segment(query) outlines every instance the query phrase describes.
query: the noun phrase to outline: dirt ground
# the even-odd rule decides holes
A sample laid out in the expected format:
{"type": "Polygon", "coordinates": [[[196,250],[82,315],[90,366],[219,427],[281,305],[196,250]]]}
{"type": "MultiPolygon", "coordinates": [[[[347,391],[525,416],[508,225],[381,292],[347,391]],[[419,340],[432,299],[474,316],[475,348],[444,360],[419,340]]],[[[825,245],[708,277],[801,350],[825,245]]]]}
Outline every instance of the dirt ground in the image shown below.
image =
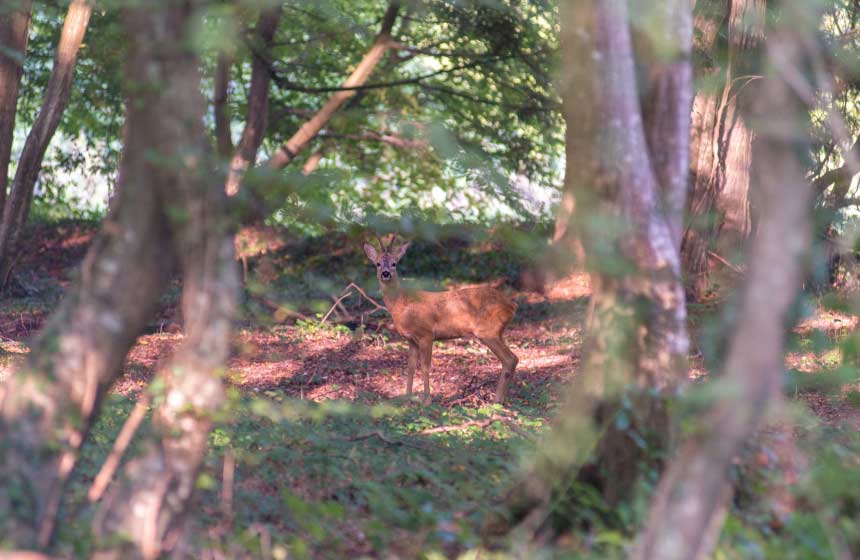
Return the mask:
{"type": "MultiPolygon", "coordinates": [[[[228,363],[230,384],[248,392],[278,391],[288,396],[315,400],[348,399],[375,402],[404,395],[406,383],[407,344],[393,331],[370,329],[361,336],[333,328],[309,329],[307,325],[285,323],[263,326],[246,321],[237,326],[233,354],[228,363]]],[[[548,285],[544,293],[509,290],[520,308],[505,337],[520,361],[511,389],[512,399],[544,398],[547,406],[559,396],[548,390],[576,372],[579,363],[583,322],[591,289],[586,275],[576,275],[548,285]]],[[[98,226],[71,222],[67,224],[34,226],[24,244],[29,250],[19,258],[17,280],[0,311],[0,347],[7,355],[0,368],[0,375],[6,374],[27,350],[26,341],[37,333],[65,288],[69,286],[98,226]]],[[[434,402],[445,405],[490,403],[501,366],[489,350],[476,341],[461,340],[435,344],[430,388],[434,402]]],[[[114,391],[132,395],[146,386],[157,366],[183,339],[174,308],[166,305],[133,347],[114,391]]],[[[860,409],[841,399],[806,391],[798,395],[823,422],[860,427],[860,409]]],[[[834,340],[857,327],[858,316],[820,310],[799,324],[795,333],[804,337],[814,331],[834,340]]],[[[249,258],[284,248],[283,237],[268,229],[243,231],[236,244],[245,267],[249,258]]],[[[826,367],[833,354],[793,350],[787,356],[786,367],[812,375],[826,367]]],[[[690,377],[706,374],[694,342],[690,377]]],[[[420,378],[416,375],[415,388],[420,391],[420,378]]]]}
{"type": "MultiPolygon", "coordinates": [[[[405,392],[407,351],[405,342],[395,332],[384,329],[359,336],[333,328],[309,329],[306,325],[282,324],[259,326],[248,321],[237,327],[228,382],[246,391],[279,391],[288,396],[315,400],[332,399],[355,399],[371,402],[402,396],[405,392]]],[[[527,292],[510,292],[519,305],[517,316],[505,335],[507,342],[520,359],[516,375],[510,385],[512,398],[526,399],[547,393],[540,388],[553,386],[578,368],[582,318],[590,289],[584,274],[551,284],[543,295],[527,292]]],[[[27,350],[26,341],[36,334],[50,314],[44,299],[58,299],[62,290],[68,287],[96,229],[72,224],[58,227],[38,227],[30,232],[29,245],[39,247],[24,256],[19,264],[19,279],[0,314],[0,341],[9,358],[4,362],[5,374],[27,350]]],[[[475,404],[491,401],[501,365],[486,347],[476,341],[458,340],[435,344],[430,388],[434,402],[445,404],[475,404]]],[[[163,308],[129,353],[123,373],[114,390],[123,394],[135,393],[145,387],[157,367],[183,339],[173,308],[163,308]]],[[[239,247],[278,249],[284,245],[259,232],[246,233],[239,241],[239,247]]],[[[416,376],[415,387],[420,390],[420,377],[416,376]]]]}

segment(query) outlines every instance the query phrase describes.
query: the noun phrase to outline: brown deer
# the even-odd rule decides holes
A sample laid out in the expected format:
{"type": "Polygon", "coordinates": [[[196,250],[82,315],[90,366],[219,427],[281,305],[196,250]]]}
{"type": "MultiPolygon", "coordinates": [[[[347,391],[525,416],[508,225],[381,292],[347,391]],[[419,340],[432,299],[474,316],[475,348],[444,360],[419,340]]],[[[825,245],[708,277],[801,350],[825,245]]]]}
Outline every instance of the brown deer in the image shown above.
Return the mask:
{"type": "Polygon", "coordinates": [[[424,404],[430,401],[429,380],[433,342],[437,340],[446,340],[469,337],[475,337],[492,351],[502,364],[502,370],[496,390],[496,402],[504,402],[507,393],[508,376],[512,376],[519,360],[502,339],[503,332],[514,316],[516,305],[503,292],[491,287],[480,287],[456,289],[440,292],[409,290],[401,287],[395,267],[409,248],[409,241],[393,249],[394,237],[387,247],[379,240],[379,251],[370,243],[364,243],[364,252],[375,265],[385,304],[393,319],[397,331],[407,339],[409,346],[407,396],[411,396],[414,376],[416,368],[421,370],[424,387],[424,404]]]}

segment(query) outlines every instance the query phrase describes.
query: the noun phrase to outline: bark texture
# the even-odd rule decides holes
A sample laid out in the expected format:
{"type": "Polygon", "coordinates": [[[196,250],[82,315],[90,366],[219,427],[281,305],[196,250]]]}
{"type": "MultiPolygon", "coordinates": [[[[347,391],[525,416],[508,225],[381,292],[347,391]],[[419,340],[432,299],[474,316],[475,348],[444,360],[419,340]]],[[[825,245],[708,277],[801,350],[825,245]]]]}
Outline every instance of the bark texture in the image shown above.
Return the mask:
{"type": "Polygon", "coordinates": [[[657,55],[641,46],[649,37],[633,42],[625,1],[602,2],[593,12],[594,45],[580,47],[579,65],[591,65],[591,86],[582,92],[594,97],[591,108],[583,98],[570,105],[568,122],[580,122],[588,111],[599,128],[573,148],[574,166],[591,174],[580,179],[580,219],[591,221],[582,232],[587,264],[594,288],[585,363],[585,393],[596,401],[595,421],[607,427],[598,444],[596,466],[605,496],[612,502],[630,496],[645,452],[631,440],[631,431],[636,431],[657,449],[668,449],[671,437],[671,423],[662,400],[685,379],[688,344],[685,306],[680,267],[680,242],[688,163],[689,114],[692,92],[690,60],[691,22],[688,2],[684,0],[669,0],[656,7],[650,34],[672,45],[670,52],[657,55]],[[614,420],[619,411],[616,396],[633,388],[632,428],[617,429],[614,420]],[[636,62],[645,74],[638,78],[647,91],[641,105],[637,92],[636,62]],[[602,69],[594,62],[583,61],[599,51],[602,69]],[[607,235],[613,241],[610,254],[606,254],[607,235]],[[605,224],[615,222],[617,230],[607,232],[605,224]],[[625,262],[619,271],[619,255],[625,262]]]}
{"type": "Polygon", "coordinates": [[[685,378],[688,343],[684,296],[680,273],[680,231],[688,163],[689,110],[692,91],[689,55],[691,23],[688,0],[667,0],[655,7],[655,33],[673,46],[658,58],[634,48],[627,3],[623,0],[568,0],[561,3],[563,63],[569,79],[579,86],[570,88],[563,104],[567,123],[576,123],[575,133],[567,135],[568,189],[577,196],[576,223],[582,239],[593,288],[583,371],[573,383],[568,400],[522,485],[514,490],[512,514],[527,516],[523,524],[530,533],[547,526],[554,505],[567,490],[573,472],[593,457],[590,481],[595,483],[611,503],[628,497],[637,480],[643,452],[631,435],[635,433],[664,450],[672,430],[663,400],[685,378]],[[648,92],[642,105],[637,94],[637,62],[648,73],[641,77],[648,92]],[[616,420],[623,413],[631,421],[622,429],[616,420]],[[634,401],[628,411],[619,405],[627,396],[634,401]]]}
{"type": "Polygon", "coordinates": [[[80,279],[44,328],[21,370],[12,375],[0,389],[0,468],[5,476],[0,492],[0,513],[4,542],[21,549],[48,547],[64,485],[74,465],[81,444],[105,394],[121,370],[125,355],[153,312],[170,272],[178,262],[183,274],[183,310],[187,335],[181,348],[160,371],[167,386],[154,417],[163,439],[129,466],[120,484],[111,490],[96,522],[99,535],[128,538],[126,548],[109,550],[108,556],[154,558],[159,554],[166,531],[173,529],[187,502],[206,443],[213,410],[222,403],[223,393],[217,372],[229,349],[230,317],[237,295],[237,278],[224,208],[223,178],[210,173],[214,167],[203,126],[204,101],[200,93],[199,59],[186,49],[186,30],[192,9],[189,3],[172,3],[161,9],[139,8],[124,14],[132,44],[127,64],[128,113],[119,197],[83,264],[80,279]]]}
{"type": "MultiPolygon", "coordinates": [[[[262,11],[256,26],[255,43],[252,47],[253,60],[250,90],[248,96],[248,106],[245,126],[239,143],[231,159],[225,186],[226,193],[231,196],[238,192],[242,177],[247,168],[253,164],[266,131],[269,110],[270,64],[269,56],[271,47],[281,14],[280,6],[262,11]]],[[[226,149],[229,141],[229,115],[218,133],[219,149],[226,149]]],[[[216,119],[218,115],[218,107],[216,103],[216,119]]]]}
{"type": "Polygon", "coordinates": [[[170,252],[164,249],[168,229],[160,217],[161,209],[150,183],[171,182],[171,175],[138,157],[128,155],[131,148],[149,146],[132,134],[123,161],[125,179],[115,205],[82,265],[79,282],[68,294],[35,341],[23,367],[8,378],[0,390],[0,458],[4,480],[0,500],[0,517],[5,523],[2,533],[22,548],[46,545],[54,526],[54,519],[65,482],[75,462],[77,453],[102,398],[121,370],[125,355],[153,312],[172,262],[170,252]]]}
{"type": "Polygon", "coordinates": [[[26,223],[35,186],[46,150],[59,124],[69,99],[77,58],[92,10],[91,0],[73,0],[68,8],[54,59],[54,64],[41,107],[22,151],[0,224],[0,286],[5,286],[11,271],[11,253],[15,250],[21,231],[26,223]]]}
{"type": "Polygon", "coordinates": [[[782,75],[797,75],[799,68],[789,68],[804,59],[802,30],[805,24],[784,15],[785,26],[774,31],[768,43],[769,61],[778,71],[767,76],[751,122],[760,123],[754,163],[754,177],[761,201],[761,222],[751,248],[749,273],[742,294],[737,328],[732,336],[724,381],[729,388],[702,424],[705,432],[686,442],[659,484],[646,525],[633,555],[634,559],[688,560],[708,557],[717,539],[731,492],[730,473],[735,455],[756,430],[769,404],[779,398],[783,368],[784,322],[799,289],[802,275],[802,256],[808,251],[810,239],[809,210],[813,192],[805,179],[806,168],[799,158],[807,149],[807,120],[805,107],[788,84],[781,80],[782,75]]]}
{"type": "Polygon", "coordinates": [[[757,77],[750,61],[757,59],[756,52],[764,38],[765,0],[702,0],[696,3],[697,57],[697,75],[700,85],[693,107],[690,176],[690,197],[689,210],[691,221],[684,235],[682,255],[688,293],[695,299],[701,298],[712,287],[713,279],[710,274],[711,253],[732,261],[742,251],[752,231],[752,220],[749,195],[750,167],[754,135],[746,119],[750,103],[758,96],[757,77]]]}
{"type": "Polygon", "coordinates": [[[181,49],[189,10],[175,8],[153,14],[145,10],[130,11],[125,18],[134,41],[127,72],[133,83],[166,85],[160,92],[149,88],[128,118],[146,142],[159,136],[158,150],[167,166],[174,169],[173,180],[158,188],[159,201],[176,217],[167,219],[171,233],[170,244],[179,261],[183,280],[182,304],[185,338],[181,348],[158,372],[166,389],[154,414],[154,423],[162,440],[149,443],[145,452],[126,466],[119,482],[108,494],[94,523],[97,536],[121,535],[130,540],[126,549],[113,549],[106,556],[124,558],[133,553],[149,559],[160,556],[165,538],[176,530],[194,487],[199,466],[208,447],[208,436],[214,416],[224,402],[224,390],[217,369],[223,366],[229,352],[230,323],[238,292],[238,276],[233,253],[233,239],[226,219],[224,186],[210,171],[203,119],[204,100],[200,94],[199,62],[194,54],[181,49]],[[175,153],[185,154],[186,166],[175,168],[169,164],[175,153]],[[171,56],[164,56],[163,44],[174,45],[171,56]],[[154,122],[151,114],[160,115],[154,122]]]}
{"type": "Polygon", "coordinates": [[[335,92],[317,113],[302,125],[298,131],[282,145],[280,149],[273,154],[268,163],[269,168],[278,169],[286,167],[304,150],[312,139],[316,137],[329,121],[337,110],[345,104],[365,83],[384,55],[393,44],[391,32],[401,6],[398,1],[394,1],[389,6],[384,16],[380,31],[370,48],[355,69],[342,85],[346,89],[335,92]]]}
{"type": "Polygon", "coordinates": [[[0,8],[0,212],[5,204],[8,185],[8,171],[10,162],[19,87],[23,71],[23,62],[27,47],[31,6],[31,0],[23,0],[17,3],[13,2],[0,8]]]}

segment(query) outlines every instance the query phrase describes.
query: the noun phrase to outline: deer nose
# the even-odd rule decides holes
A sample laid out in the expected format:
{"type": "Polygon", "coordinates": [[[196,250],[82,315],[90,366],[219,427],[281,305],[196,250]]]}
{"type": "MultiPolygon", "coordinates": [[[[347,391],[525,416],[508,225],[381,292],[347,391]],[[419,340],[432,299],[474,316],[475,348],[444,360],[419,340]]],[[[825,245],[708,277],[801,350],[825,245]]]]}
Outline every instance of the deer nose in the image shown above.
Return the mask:
{"type": "Polygon", "coordinates": [[[381,274],[382,278],[388,279],[391,275],[389,271],[383,271],[381,274]]]}

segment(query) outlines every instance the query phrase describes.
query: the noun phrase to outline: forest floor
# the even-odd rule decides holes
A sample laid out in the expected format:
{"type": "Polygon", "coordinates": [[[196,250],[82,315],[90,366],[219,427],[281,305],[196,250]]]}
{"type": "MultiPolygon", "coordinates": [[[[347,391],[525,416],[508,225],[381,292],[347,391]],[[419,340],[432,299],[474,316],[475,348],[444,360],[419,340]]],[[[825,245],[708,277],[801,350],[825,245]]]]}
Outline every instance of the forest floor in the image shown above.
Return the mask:
{"type": "MultiPolygon", "coordinates": [[[[506,287],[520,307],[505,339],[521,360],[505,406],[491,404],[500,364],[488,350],[472,340],[438,343],[434,346],[430,407],[405,399],[406,343],[356,295],[345,298],[330,322],[319,322],[348,283],[355,282],[376,298],[375,276],[358,249],[341,239],[289,241],[283,233],[266,229],[246,231],[240,238],[239,250],[249,293],[242,310],[227,373],[233,414],[212,433],[212,449],[200,479],[194,538],[179,545],[212,558],[265,557],[333,558],[360,555],[383,557],[448,556],[477,544],[479,527],[546,425],[563,393],[562,385],[577,370],[589,290],[587,277],[579,274],[549,285],[543,295],[506,287]],[[361,312],[370,315],[364,328],[356,328],[361,312]]],[[[96,229],[92,224],[71,222],[34,226],[20,262],[11,296],[0,303],[0,348],[5,356],[0,373],[5,376],[27,351],[27,340],[36,334],[72,280],[96,229]]],[[[858,316],[819,309],[796,328],[787,360],[787,392],[828,426],[856,431],[860,424],[859,395],[836,373],[842,363],[838,342],[857,327],[858,316]]],[[[84,495],[134,402],[149,384],[158,366],[182,340],[181,321],[175,308],[179,286],[173,284],[159,314],[131,350],[120,379],[72,481],[84,495]]],[[[476,283],[513,275],[520,263],[486,245],[475,250],[461,244],[444,248],[436,244],[407,255],[403,268],[432,286],[476,283]]],[[[779,494],[798,467],[792,430],[774,429],[753,458],[758,467],[780,465],[779,494]]],[[[60,529],[62,551],[89,552],[86,526],[60,529]]],[[[704,375],[705,334],[693,343],[693,376],[704,375]]],[[[796,500],[779,495],[766,508],[793,508],[796,500]]],[[[780,514],[767,511],[768,525],[780,514]]]]}

